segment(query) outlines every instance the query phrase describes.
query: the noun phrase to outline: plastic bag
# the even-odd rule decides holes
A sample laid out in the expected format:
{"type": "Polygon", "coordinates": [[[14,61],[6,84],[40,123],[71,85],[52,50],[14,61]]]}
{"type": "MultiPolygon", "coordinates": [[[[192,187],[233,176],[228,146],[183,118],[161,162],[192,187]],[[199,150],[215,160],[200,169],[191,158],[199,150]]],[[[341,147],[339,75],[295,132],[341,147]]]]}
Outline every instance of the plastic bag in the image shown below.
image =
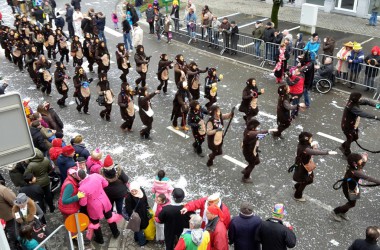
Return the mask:
{"type": "Polygon", "coordinates": [[[149,223],[146,229],[144,229],[144,232],[146,240],[154,240],[156,232],[156,230],[154,221],[154,217],[153,210],[151,209],[149,209],[149,212],[152,216],[149,221],[149,223]]]}

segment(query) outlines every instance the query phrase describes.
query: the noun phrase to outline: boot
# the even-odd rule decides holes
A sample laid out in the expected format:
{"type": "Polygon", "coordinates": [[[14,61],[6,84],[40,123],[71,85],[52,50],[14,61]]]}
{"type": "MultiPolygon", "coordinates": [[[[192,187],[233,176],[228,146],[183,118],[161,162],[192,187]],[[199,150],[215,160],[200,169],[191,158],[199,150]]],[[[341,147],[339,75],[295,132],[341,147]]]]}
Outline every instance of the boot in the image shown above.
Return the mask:
{"type": "Polygon", "coordinates": [[[202,152],[202,148],[199,144],[199,146],[197,146],[196,152],[197,150],[196,154],[197,152],[198,156],[203,157],[206,155],[202,152]]]}
{"type": "Polygon", "coordinates": [[[114,238],[116,238],[120,235],[120,231],[118,230],[117,225],[114,221],[113,223],[109,223],[109,226],[113,235],[114,238]]]}
{"type": "Polygon", "coordinates": [[[197,152],[197,144],[195,141],[192,145],[195,153],[197,152]]]}
{"type": "Polygon", "coordinates": [[[104,241],[102,233],[100,226],[99,228],[94,230],[95,238],[94,236],[94,241],[99,244],[101,245],[104,244],[104,241]]]}
{"type": "Polygon", "coordinates": [[[207,162],[207,166],[210,167],[213,165],[213,160],[209,158],[207,162]]]}

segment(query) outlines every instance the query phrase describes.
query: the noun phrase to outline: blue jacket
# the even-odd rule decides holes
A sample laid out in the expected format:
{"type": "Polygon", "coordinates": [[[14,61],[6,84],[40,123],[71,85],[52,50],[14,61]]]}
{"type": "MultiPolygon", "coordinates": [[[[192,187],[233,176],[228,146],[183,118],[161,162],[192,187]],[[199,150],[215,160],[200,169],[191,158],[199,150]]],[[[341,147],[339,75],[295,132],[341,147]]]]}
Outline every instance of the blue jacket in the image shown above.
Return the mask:
{"type": "Polygon", "coordinates": [[[353,50],[352,50],[350,55],[347,59],[347,61],[352,60],[353,62],[348,64],[348,68],[349,68],[354,72],[360,72],[362,68],[362,65],[361,65],[364,61],[364,52],[361,50],[357,52],[353,50]]]}
{"type": "Polygon", "coordinates": [[[105,17],[99,17],[96,21],[96,25],[98,29],[99,30],[104,31],[105,27],[106,21],[105,17]]]}
{"type": "Polygon", "coordinates": [[[315,61],[315,56],[319,54],[318,53],[320,46],[320,40],[319,40],[316,42],[315,42],[311,40],[310,40],[303,49],[305,51],[309,50],[311,52],[310,54],[312,61],[315,61]]]}
{"type": "Polygon", "coordinates": [[[79,157],[84,157],[87,161],[87,159],[90,155],[90,152],[88,151],[83,143],[79,144],[72,144],[75,150],[76,158],[77,159],[79,157]]]}
{"type": "Polygon", "coordinates": [[[240,214],[234,217],[231,221],[228,231],[229,244],[234,244],[235,250],[244,250],[248,249],[253,250],[261,250],[260,244],[255,237],[257,231],[261,224],[261,219],[257,216],[253,215],[249,216],[240,214]]]}
{"type": "Polygon", "coordinates": [[[67,170],[72,167],[75,166],[76,166],[76,164],[73,158],[71,157],[64,156],[62,153],[57,159],[57,164],[59,168],[61,175],[60,174],[61,178],[62,184],[67,177],[67,170]]]}

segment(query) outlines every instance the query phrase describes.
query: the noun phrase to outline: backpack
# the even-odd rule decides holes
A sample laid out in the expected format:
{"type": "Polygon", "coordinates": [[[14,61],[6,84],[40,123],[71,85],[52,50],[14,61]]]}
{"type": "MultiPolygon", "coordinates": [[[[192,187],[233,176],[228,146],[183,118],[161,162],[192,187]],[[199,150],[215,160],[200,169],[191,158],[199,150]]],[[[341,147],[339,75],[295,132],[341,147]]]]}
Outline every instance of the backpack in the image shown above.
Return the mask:
{"type": "Polygon", "coordinates": [[[55,25],[58,27],[64,27],[65,23],[64,19],[62,18],[64,17],[59,17],[55,19],[55,25]]]}

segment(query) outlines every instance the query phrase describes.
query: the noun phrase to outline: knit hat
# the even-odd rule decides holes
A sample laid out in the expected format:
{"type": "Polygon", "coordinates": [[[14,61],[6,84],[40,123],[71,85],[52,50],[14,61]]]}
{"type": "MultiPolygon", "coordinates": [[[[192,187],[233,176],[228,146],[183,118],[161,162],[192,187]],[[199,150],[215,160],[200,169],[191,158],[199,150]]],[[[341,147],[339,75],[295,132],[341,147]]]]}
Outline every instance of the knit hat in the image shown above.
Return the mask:
{"type": "Polygon", "coordinates": [[[207,207],[207,211],[212,214],[215,215],[217,215],[221,221],[224,221],[224,215],[220,208],[216,205],[214,204],[212,205],[207,207]]]}
{"type": "Polygon", "coordinates": [[[135,197],[141,198],[143,197],[143,193],[140,187],[140,185],[137,181],[133,181],[131,182],[129,187],[130,191],[135,190],[138,192],[135,194],[131,194],[135,197]]]}
{"type": "Polygon", "coordinates": [[[27,203],[28,198],[26,194],[24,193],[19,193],[14,201],[14,205],[18,206],[23,205],[26,203],[27,203]]]}
{"type": "Polygon", "coordinates": [[[266,26],[267,25],[268,26],[272,26],[272,22],[267,22],[266,26]]]}
{"type": "Polygon", "coordinates": [[[275,204],[275,205],[272,211],[272,216],[276,218],[283,218],[284,215],[287,215],[287,211],[285,209],[284,204],[278,203],[280,204],[275,204]]]}
{"type": "Polygon", "coordinates": [[[253,207],[250,203],[246,202],[242,202],[240,208],[240,212],[245,215],[251,215],[253,212],[253,207]]]}
{"type": "Polygon", "coordinates": [[[68,156],[74,153],[75,152],[75,148],[74,150],[73,146],[69,145],[70,146],[66,146],[62,148],[62,153],[64,156],[68,156]]]}
{"type": "Polygon", "coordinates": [[[215,201],[220,199],[220,193],[215,193],[211,195],[207,198],[207,201],[215,201]]]}
{"type": "Polygon", "coordinates": [[[183,189],[179,188],[174,188],[172,194],[173,198],[176,203],[178,203],[182,202],[185,197],[185,193],[184,193],[183,189]]]}
{"type": "Polygon", "coordinates": [[[107,155],[105,158],[103,165],[105,169],[109,170],[113,168],[114,164],[113,160],[110,155],[107,155]]]}
{"type": "Polygon", "coordinates": [[[91,158],[95,160],[100,160],[102,157],[102,153],[100,149],[98,148],[97,148],[91,152],[91,158]]]}

